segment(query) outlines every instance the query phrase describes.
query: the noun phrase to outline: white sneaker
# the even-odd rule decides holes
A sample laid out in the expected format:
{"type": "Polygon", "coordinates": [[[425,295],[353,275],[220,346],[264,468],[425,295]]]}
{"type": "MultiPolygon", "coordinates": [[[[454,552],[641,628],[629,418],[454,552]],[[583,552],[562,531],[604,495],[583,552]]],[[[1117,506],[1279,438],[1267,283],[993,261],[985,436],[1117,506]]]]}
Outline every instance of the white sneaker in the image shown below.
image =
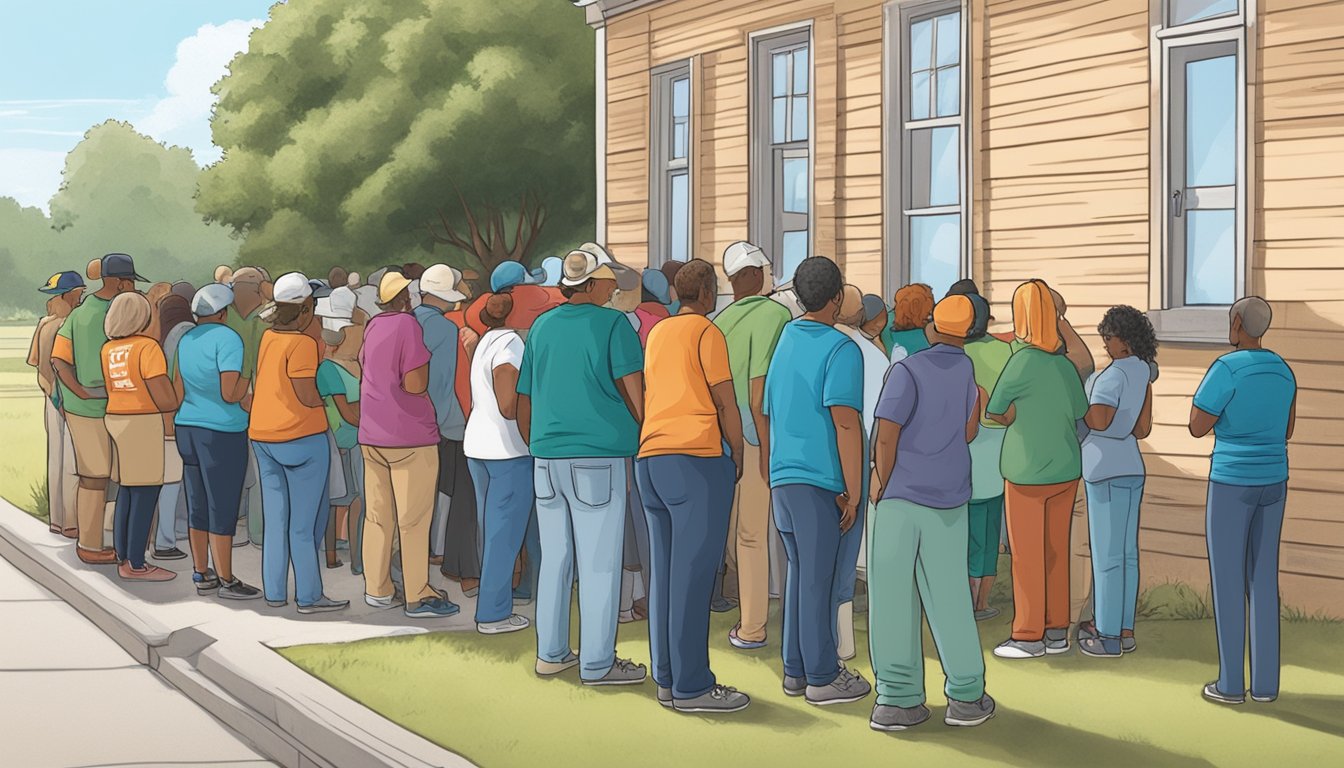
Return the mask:
{"type": "Polygon", "coordinates": [[[535,671],[538,676],[550,676],[559,674],[578,665],[579,663],[579,657],[575,652],[571,651],[564,660],[557,662],[546,661],[540,658],[536,659],[535,671]]]}
{"type": "Polygon", "coordinates": [[[384,609],[393,607],[394,602],[394,595],[390,595],[385,597],[381,597],[370,595],[366,593],[364,597],[366,604],[371,607],[384,609]]]}
{"type": "Polygon", "coordinates": [[[1046,655],[1046,645],[1044,641],[1020,641],[1011,639],[997,646],[993,652],[996,657],[1007,659],[1018,659],[1039,658],[1046,655]]]}
{"type": "Polygon", "coordinates": [[[509,633],[524,630],[530,626],[530,622],[526,617],[514,614],[501,620],[493,622],[477,623],[476,626],[478,633],[488,635],[509,633]]]}

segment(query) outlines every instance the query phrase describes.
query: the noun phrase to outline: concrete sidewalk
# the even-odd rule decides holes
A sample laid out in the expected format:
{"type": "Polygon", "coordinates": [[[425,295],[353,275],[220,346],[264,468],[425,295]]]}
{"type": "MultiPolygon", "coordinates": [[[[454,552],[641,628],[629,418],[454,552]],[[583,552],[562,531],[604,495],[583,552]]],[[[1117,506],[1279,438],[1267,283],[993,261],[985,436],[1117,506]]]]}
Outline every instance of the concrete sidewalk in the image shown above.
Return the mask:
{"type": "Polygon", "coordinates": [[[53,766],[216,764],[234,766],[271,766],[260,754],[155,673],[140,664],[90,622],[48,590],[42,588],[4,559],[0,559],[0,642],[0,701],[4,701],[5,764],[35,768],[53,766]]]}
{"type": "MultiPolygon", "coordinates": [[[[120,645],[134,660],[149,667],[251,743],[261,754],[286,766],[470,766],[469,762],[386,720],[289,663],[271,649],[297,644],[342,642],[432,631],[474,630],[474,604],[452,583],[438,583],[463,610],[455,617],[430,621],[409,619],[399,610],[372,609],[363,603],[363,578],[350,575],[348,568],[322,571],[327,595],[352,601],[347,611],[309,616],[298,615],[292,599],[286,608],[271,608],[263,601],[225,601],[197,596],[190,581],[190,560],[156,563],[179,571],[179,578],[166,583],[130,583],[119,580],[113,567],[84,565],[75,556],[73,542],[50,533],[44,523],[0,500],[0,555],[37,583],[65,601],[120,645]]],[[[248,583],[259,584],[259,551],[249,547],[235,549],[235,572],[248,583]]]]}

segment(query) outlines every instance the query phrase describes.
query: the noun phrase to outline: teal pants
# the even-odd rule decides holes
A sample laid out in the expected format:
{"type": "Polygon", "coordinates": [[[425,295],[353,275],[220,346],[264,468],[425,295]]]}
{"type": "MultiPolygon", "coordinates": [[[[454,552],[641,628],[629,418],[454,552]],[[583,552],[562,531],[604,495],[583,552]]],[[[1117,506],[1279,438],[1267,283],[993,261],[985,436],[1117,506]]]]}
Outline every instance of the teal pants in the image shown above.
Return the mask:
{"type": "Polygon", "coordinates": [[[877,704],[909,708],[925,703],[921,610],[927,618],[946,679],[945,692],[948,699],[966,702],[978,702],[984,693],[985,667],[967,581],[968,506],[940,510],[901,500],[883,500],[868,520],[869,643],[877,687],[877,704]]]}
{"type": "Polygon", "coordinates": [[[996,576],[1005,500],[1003,495],[988,499],[971,501],[968,508],[969,524],[969,541],[968,564],[969,577],[976,578],[996,576]]]}

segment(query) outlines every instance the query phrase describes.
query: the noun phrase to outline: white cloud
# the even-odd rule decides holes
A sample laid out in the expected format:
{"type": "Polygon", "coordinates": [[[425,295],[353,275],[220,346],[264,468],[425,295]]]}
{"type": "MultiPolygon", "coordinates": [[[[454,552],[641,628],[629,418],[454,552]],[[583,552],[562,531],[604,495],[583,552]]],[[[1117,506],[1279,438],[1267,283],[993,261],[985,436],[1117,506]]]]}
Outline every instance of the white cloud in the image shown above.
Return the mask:
{"type": "Polygon", "coordinates": [[[39,207],[45,210],[53,193],[59,188],[66,152],[32,149],[0,148],[0,196],[14,197],[21,205],[39,207]]]}
{"type": "Polygon", "coordinates": [[[210,112],[217,98],[209,91],[214,83],[227,74],[227,66],[236,54],[246,49],[249,34],[265,22],[261,19],[251,20],[232,20],[221,25],[205,24],[193,35],[181,41],[177,46],[175,62],[167,74],[165,85],[169,96],[158,101],[147,116],[134,121],[138,129],[160,141],[190,147],[199,163],[208,163],[219,159],[220,150],[212,144],[209,127],[210,112]]]}

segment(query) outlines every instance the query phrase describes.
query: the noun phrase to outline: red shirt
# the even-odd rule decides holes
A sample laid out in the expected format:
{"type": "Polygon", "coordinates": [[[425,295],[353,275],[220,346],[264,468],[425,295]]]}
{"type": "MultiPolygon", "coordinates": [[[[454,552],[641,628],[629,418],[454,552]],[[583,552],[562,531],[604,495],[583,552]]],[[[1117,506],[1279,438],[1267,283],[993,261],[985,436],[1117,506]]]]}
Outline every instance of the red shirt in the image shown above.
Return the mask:
{"type": "MultiPolygon", "coordinates": [[[[457,367],[455,375],[454,389],[464,412],[464,417],[469,416],[471,408],[470,365],[470,358],[463,344],[459,342],[457,353],[457,367]]],[[[465,312],[461,310],[446,312],[445,317],[456,325],[460,331],[468,325],[465,312]]]]}

